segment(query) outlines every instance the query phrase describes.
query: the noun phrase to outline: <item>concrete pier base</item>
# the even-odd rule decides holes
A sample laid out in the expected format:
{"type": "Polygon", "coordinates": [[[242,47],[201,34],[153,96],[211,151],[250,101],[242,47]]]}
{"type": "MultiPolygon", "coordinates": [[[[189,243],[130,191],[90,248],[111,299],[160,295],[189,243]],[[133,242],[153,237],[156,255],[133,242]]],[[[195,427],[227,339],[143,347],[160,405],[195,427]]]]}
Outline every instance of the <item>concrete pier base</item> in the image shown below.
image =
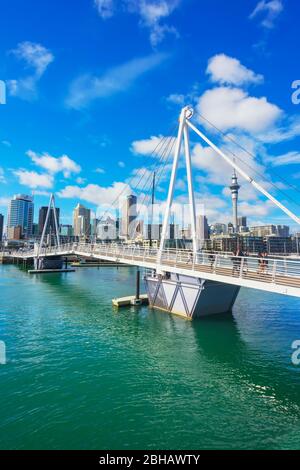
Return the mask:
{"type": "Polygon", "coordinates": [[[34,261],[34,266],[35,270],[43,271],[44,270],[62,270],[64,267],[64,261],[63,257],[59,256],[50,256],[52,257],[48,257],[42,258],[44,257],[35,258],[34,261]]]}
{"type": "Polygon", "coordinates": [[[180,275],[172,274],[169,276],[160,276],[154,277],[146,275],[145,280],[150,306],[156,308],[178,315],[188,319],[192,319],[217,314],[231,312],[237,296],[241,287],[180,275]]]}

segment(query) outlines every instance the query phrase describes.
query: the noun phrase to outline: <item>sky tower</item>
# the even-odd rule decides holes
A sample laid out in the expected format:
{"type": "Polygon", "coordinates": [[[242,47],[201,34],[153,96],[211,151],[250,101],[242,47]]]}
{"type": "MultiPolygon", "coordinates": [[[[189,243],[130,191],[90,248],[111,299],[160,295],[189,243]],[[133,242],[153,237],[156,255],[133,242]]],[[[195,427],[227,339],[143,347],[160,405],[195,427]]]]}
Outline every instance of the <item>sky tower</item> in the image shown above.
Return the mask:
{"type": "Polygon", "coordinates": [[[232,197],[233,209],[233,220],[234,230],[236,234],[238,231],[238,210],[237,206],[238,202],[238,192],[240,188],[240,186],[238,183],[237,176],[235,171],[234,169],[232,177],[232,181],[230,187],[232,197]]]}

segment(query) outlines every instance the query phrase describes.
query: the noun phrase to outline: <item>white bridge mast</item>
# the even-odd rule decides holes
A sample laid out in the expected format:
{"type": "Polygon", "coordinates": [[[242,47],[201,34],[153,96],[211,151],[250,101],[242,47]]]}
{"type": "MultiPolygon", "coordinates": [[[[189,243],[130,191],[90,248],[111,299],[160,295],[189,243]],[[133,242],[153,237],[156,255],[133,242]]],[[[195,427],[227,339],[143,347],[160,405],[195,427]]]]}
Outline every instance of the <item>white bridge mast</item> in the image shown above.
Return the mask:
{"type": "Polygon", "coordinates": [[[160,246],[158,253],[157,262],[160,263],[162,258],[162,253],[164,249],[169,223],[171,208],[173,200],[175,184],[177,173],[180,154],[181,153],[182,141],[184,138],[184,145],[186,165],[189,196],[190,214],[194,254],[197,252],[196,220],[196,212],[194,194],[191,164],[191,160],[189,140],[189,132],[187,124],[193,115],[193,110],[189,107],[184,107],[181,112],[179,120],[179,127],[172,170],[166,208],[162,230],[160,246]]]}
{"type": "Polygon", "coordinates": [[[48,226],[49,218],[50,220],[51,208],[53,211],[53,215],[55,227],[55,235],[57,246],[59,249],[60,247],[60,240],[58,223],[56,210],[55,203],[55,198],[54,194],[51,194],[49,202],[48,208],[44,225],[39,245],[38,246],[37,258],[39,257],[40,251],[43,246],[44,241],[46,233],[48,226]]]}

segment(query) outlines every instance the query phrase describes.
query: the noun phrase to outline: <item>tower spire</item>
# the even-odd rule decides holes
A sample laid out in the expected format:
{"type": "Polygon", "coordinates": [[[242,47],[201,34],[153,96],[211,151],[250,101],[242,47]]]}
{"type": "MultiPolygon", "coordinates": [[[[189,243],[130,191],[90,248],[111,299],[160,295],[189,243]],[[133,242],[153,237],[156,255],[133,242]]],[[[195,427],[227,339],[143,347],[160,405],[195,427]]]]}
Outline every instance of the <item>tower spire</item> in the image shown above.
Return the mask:
{"type": "Polygon", "coordinates": [[[234,230],[236,234],[238,231],[238,206],[237,208],[238,200],[238,194],[240,187],[238,183],[238,181],[235,169],[233,171],[231,184],[230,187],[232,199],[233,209],[233,220],[234,230]]]}

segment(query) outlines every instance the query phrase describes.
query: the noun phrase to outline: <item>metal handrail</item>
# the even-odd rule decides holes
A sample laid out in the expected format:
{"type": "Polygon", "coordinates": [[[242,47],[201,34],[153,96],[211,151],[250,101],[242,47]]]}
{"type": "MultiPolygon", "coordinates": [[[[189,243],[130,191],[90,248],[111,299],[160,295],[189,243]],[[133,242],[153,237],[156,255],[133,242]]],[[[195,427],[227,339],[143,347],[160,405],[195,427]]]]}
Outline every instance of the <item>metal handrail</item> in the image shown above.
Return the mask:
{"type": "MultiPolygon", "coordinates": [[[[168,266],[179,267],[188,267],[191,271],[211,270],[212,273],[243,278],[249,277],[254,273],[262,274],[261,279],[262,282],[270,282],[264,275],[268,275],[275,284],[278,278],[287,277],[300,279],[300,260],[292,259],[285,259],[263,258],[251,256],[236,256],[228,254],[218,253],[201,252],[194,254],[188,250],[183,250],[165,249],[162,253],[160,268],[163,269],[166,262],[168,266]]],[[[39,257],[58,255],[81,253],[108,257],[128,258],[132,260],[143,261],[152,259],[154,265],[157,264],[157,259],[158,249],[154,248],[146,248],[121,244],[99,244],[95,245],[88,243],[71,243],[56,247],[42,247],[39,253],[39,257]]],[[[36,257],[37,252],[33,249],[26,251],[18,251],[12,252],[9,256],[13,257],[24,258],[36,257]]]]}

